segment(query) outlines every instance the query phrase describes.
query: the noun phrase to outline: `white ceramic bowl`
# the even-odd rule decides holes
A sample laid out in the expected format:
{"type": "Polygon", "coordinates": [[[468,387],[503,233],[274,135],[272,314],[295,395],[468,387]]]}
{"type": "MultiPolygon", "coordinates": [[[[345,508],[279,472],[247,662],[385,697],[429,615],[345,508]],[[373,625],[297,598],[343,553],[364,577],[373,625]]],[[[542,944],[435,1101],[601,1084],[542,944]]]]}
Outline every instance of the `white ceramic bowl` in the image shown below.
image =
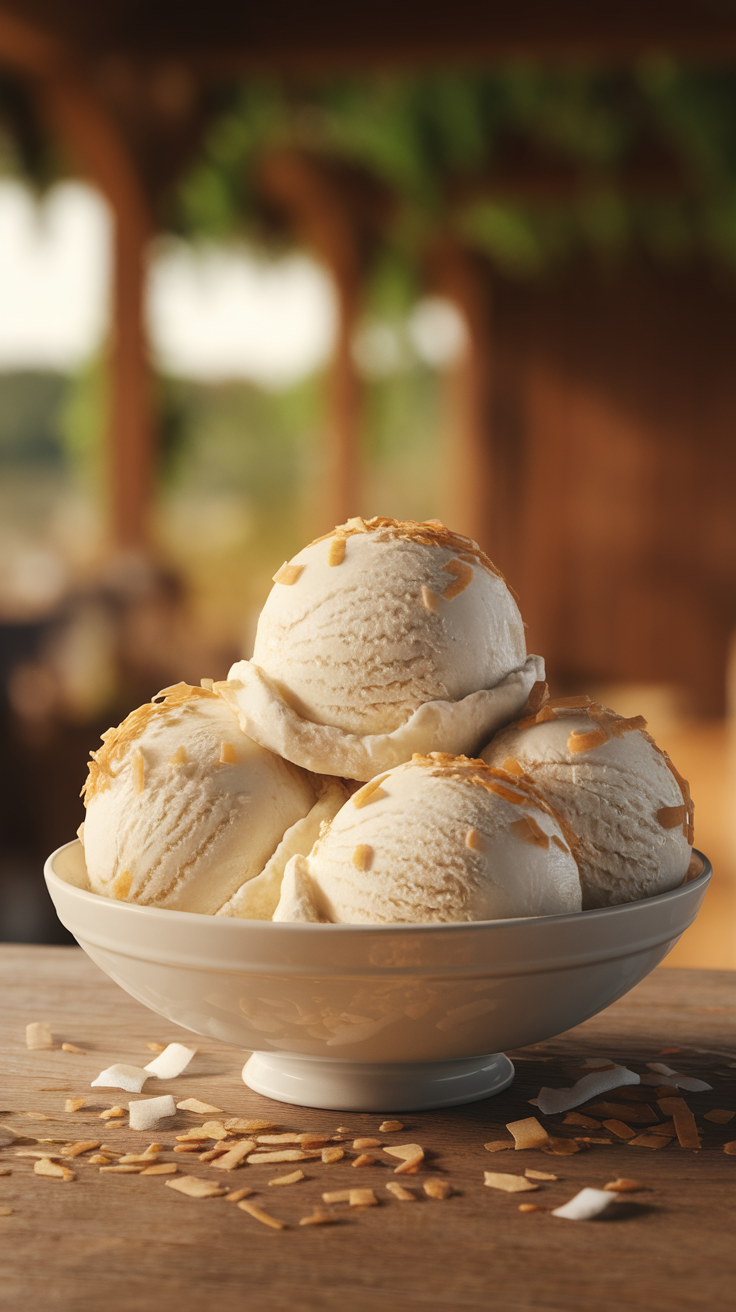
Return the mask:
{"type": "Polygon", "coordinates": [[[57,850],[46,862],[45,878],[60,919],[99,967],[139,1001],[185,1028],[254,1051],[243,1071],[244,1081],[257,1092],[288,1103],[344,1110],[382,1111],[437,1108],[480,1099],[503,1089],[513,1080],[513,1066],[503,1052],[554,1036],[594,1015],[628,991],[662,960],[697,914],[713,871],[706,859],[702,875],[674,891],[630,904],[575,914],[459,924],[370,926],[270,923],[208,916],[121,903],[89,892],[81,845],[76,841],[57,850]]]}

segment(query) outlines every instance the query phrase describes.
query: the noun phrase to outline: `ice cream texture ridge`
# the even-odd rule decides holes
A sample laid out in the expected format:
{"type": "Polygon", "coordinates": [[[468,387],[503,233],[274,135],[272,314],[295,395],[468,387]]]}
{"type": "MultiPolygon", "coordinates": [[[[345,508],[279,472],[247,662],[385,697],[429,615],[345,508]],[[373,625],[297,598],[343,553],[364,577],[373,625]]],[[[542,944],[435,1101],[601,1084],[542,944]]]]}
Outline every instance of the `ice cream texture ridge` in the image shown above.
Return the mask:
{"type": "Polygon", "coordinates": [[[693,808],[687,784],[648,733],[642,717],[624,718],[586,696],[550,699],[542,657],[527,654],[520,610],[503,577],[477,544],[435,520],[423,522],[354,518],[313,542],[279,569],[259,619],[252,659],[235,662],[226,680],[170,686],[104,734],[83,790],[87,817],[80,831],[90,891],[122,902],[227,917],[323,924],[450,923],[572,913],[633,901],[675,888],[692,874],[693,808]]]}

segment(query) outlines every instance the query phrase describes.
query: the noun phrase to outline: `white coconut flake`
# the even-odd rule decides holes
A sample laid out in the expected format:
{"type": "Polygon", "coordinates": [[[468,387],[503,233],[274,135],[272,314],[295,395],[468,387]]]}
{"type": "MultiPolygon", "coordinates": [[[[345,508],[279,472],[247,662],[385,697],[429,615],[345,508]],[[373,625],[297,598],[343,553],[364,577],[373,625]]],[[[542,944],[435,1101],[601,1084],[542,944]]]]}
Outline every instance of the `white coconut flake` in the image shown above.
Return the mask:
{"type": "Polygon", "coordinates": [[[692,1092],[711,1091],[713,1086],[706,1082],[693,1077],[684,1076],[671,1069],[665,1063],[646,1063],[649,1070],[656,1074],[642,1076],[642,1082],[646,1084],[657,1084],[661,1082],[660,1077],[664,1077],[668,1084],[692,1092]]]}
{"type": "Polygon", "coordinates": [[[91,1083],[91,1087],[119,1088],[131,1092],[140,1092],[149,1077],[147,1070],[131,1065],[123,1064],[115,1064],[101,1072],[91,1083]]]}
{"type": "Polygon", "coordinates": [[[137,1130],[146,1130],[154,1128],[161,1119],[175,1114],[176,1109],[174,1098],[170,1095],[163,1095],[158,1097],[141,1100],[129,1103],[130,1128],[137,1130]]]}
{"type": "Polygon", "coordinates": [[[556,1089],[544,1087],[540,1090],[537,1101],[539,1110],[546,1115],[554,1114],[571,1110],[592,1098],[625,1085],[639,1085],[641,1076],[617,1064],[613,1069],[594,1071],[583,1077],[572,1087],[556,1089]]]}
{"type": "Polygon", "coordinates": [[[566,1204],[552,1211],[553,1216],[574,1220],[590,1220],[600,1215],[614,1202],[618,1200],[618,1194],[614,1192],[592,1188],[584,1188],[566,1204]]]}
{"type": "Polygon", "coordinates": [[[166,1079],[173,1078],[181,1074],[190,1062],[197,1051],[196,1048],[190,1048],[178,1043],[171,1043],[154,1059],[146,1065],[145,1070],[160,1079],[166,1079]]]}

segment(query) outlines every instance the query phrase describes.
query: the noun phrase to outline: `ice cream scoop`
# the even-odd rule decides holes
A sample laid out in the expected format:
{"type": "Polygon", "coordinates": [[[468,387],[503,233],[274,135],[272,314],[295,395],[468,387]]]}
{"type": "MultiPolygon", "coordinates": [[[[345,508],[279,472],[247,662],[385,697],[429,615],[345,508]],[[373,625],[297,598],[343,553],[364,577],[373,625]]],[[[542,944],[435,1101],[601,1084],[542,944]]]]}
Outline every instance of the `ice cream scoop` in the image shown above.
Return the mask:
{"type": "Polygon", "coordinates": [[[499,732],[482,753],[483,759],[492,765],[525,773],[567,822],[577,837],[577,855],[583,890],[583,909],[610,906],[665,892],[683,883],[691,857],[693,809],[688,787],[666,755],[646,731],[646,723],[641,716],[627,719],[584,696],[547,702],[537,713],[499,732]]]}
{"type": "MultiPolygon", "coordinates": [[[[290,828],[307,816],[315,804],[318,790],[305,772],[269,752],[243,734],[236,718],[223,699],[210,690],[179,683],[132,713],[121,725],[103,735],[103,745],[92,757],[85,789],[86,817],[82,839],[91,890],[122,900],[192,912],[214,913],[243,886],[261,873],[290,828]]],[[[269,917],[278,899],[278,888],[266,913],[269,917]]]]}
{"type": "Polygon", "coordinates": [[[521,614],[502,576],[474,542],[450,531],[437,521],[422,523],[355,518],[305,548],[279,570],[258,622],[253,661],[235,664],[219,689],[239,716],[242,729],[262,745],[311,770],[362,780],[410,759],[413,753],[441,750],[455,754],[476,751],[497,728],[519,714],[535,682],[544,679],[543,659],[527,655],[521,614]]]}
{"type": "Polygon", "coordinates": [[[476,760],[439,753],[418,757],[363,786],[340,810],[307,857],[295,855],[287,865],[274,920],[365,924],[457,922],[545,915],[578,911],[581,907],[580,881],[567,830],[530,782],[476,760]]]}

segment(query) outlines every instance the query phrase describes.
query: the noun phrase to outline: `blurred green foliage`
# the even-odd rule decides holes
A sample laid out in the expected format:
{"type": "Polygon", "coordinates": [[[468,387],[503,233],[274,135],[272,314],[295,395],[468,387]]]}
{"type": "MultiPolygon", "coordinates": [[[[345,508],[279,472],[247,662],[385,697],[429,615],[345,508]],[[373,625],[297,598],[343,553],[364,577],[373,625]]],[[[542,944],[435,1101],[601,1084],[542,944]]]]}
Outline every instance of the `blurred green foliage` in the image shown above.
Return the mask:
{"type": "Polygon", "coordinates": [[[609,257],[640,249],[661,260],[703,254],[736,267],[736,70],[729,67],[697,69],[660,57],[626,69],[546,68],[516,64],[481,73],[295,81],[257,80],[225,91],[197,161],[176,192],[169,215],[170,225],[194,239],[220,239],[240,232],[266,242],[283,240],[285,233],[270,223],[258,189],[258,163],[268,151],[288,144],[360,166],[389,187],[398,201],[377,261],[385,290],[387,266],[394,274],[397,287],[408,290],[427,242],[439,231],[455,231],[512,275],[531,276],[583,250],[609,257]],[[541,167],[551,178],[546,194],[528,187],[541,167]]]}

